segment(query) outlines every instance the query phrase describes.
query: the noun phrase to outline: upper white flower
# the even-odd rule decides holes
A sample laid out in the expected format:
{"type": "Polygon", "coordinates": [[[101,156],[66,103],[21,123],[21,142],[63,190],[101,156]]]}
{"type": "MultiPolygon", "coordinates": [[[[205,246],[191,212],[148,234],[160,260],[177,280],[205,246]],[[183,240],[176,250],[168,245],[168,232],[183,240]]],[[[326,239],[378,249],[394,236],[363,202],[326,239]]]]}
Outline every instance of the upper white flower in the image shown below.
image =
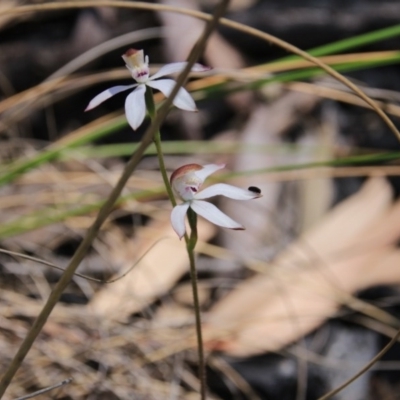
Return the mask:
{"type": "Polygon", "coordinates": [[[229,217],[212,204],[202,200],[219,195],[238,200],[248,200],[261,197],[260,189],[251,186],[248,190],[222,183],[214,184],[201,191],[198,191],[206,178],[213,173],[225,167],[225,164],[211,164],[203,166],[196,164],[189,164],[179,168],[173,172],[170,179],[171,185],[175,193],[184,201],[182,204],[175,206],[171,214],[171,222],[173,228],[181,239],[186,232],[185,217],[189,207],[196,213],[204,218],[217,225],[223,227],[236,230],[241,230],[245,229],[243,226],[229,217]]]}
{"type": "MultiPolygon", "coordinates": [[[[154,82],[154,80],[163,76],[181,72],[186,66],[187,62],[178,62],[164,65],[152,76],[150,76],[148,55],[145,58],[143,50],[129,49],[122,57],[133,78],[138,83],[131,85],[122,85],[112,87],[102,92],[91,100],[85,111],[91,110],[106,100],[121,92],[132,88],[136,88],[133,92],[128,95],[125,102],[125,111],[127,119],[131,127],[135,130],[140,126],[145,117],[146,111],[145,96],[146,86],[160,90],[167,98],[172,91],[176,82],[171,79],[162,79],[154,82]]],[[[189,111],[196,111],[196,106],[194,101],[190,95],[184,88],[180,88],[173,102],[175,106],[181,109],[189,111]]],[[[195,64],[191,71],[196,72],[201,72],[209,70],[209,68],[199,64],[195,64]]]]}

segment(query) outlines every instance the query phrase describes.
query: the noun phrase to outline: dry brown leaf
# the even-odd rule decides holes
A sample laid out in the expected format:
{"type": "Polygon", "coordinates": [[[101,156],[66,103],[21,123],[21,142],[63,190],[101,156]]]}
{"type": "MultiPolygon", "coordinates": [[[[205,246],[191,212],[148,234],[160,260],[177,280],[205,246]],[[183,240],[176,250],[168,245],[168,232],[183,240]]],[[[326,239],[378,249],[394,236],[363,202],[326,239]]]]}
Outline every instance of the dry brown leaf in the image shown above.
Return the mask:
{"type": "MultiPolygon", "coordinates": [[[[130,273],[123,278],[106,286],[94,296],[88,307],[97,316],[109,319],[124,321],[128,316],[141,310],[161,295],[166,293],[188,269],[188,258],[184,241],[179,241],[176,234],[171,228],[168,213],[164,213],[159,218],[142,229],[136,240],[117,244],[113,250],[113,257],[121,266],[122,271],[131,267],[142,255],[146,254],[130,273]]],[[[208,241],[215,232],[215,227],[203,220],[198,221],[199,240],[208,241]]]]}
{"type": "Polygon", "coordinates": [[[400,259],[400,253],[393,245],[400,237],[400,201],[391,207],[391,187],[384,178],[374,178],[369,180],[359,192],[333,209],[316,227],[304,235],[292,245],[263,273],[258,274],[244,282],[216,305],[208,315],[206,332],[209,348],[219,349],[236,356],[246,356],[270,350],[277,350],[297,340],[317,327],[327,318],[335,313],[340,305],[348,299],[348,295],[374,284],[393,283],[400,282],[400,271],[398,267],[400,259]]]}

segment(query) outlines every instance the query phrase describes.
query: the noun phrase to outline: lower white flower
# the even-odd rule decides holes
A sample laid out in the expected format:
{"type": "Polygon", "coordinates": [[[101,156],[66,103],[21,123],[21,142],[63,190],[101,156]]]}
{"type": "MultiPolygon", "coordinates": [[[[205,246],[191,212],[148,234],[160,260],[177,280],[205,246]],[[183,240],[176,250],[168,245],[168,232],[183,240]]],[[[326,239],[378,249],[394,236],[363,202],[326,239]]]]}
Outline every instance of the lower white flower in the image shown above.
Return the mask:
{"type": "Polygon", "coordinates": [[[242,225],[229,217],[212,204],[202,200],[219,195],[238,200],[248,200],[258,198],[262,196],[260,190],[255,187],[251,187],[247,190],[230,185],[222,183],[212,185],[203,190],[199,191],[205,179],[213,173],[225,167],[225,164],[211,164],[203,166],[196,164],[189,164],[179,168],[173,172],[170,179],[171,185],[174,191],[184,202],[174,207],[171,214],[171,223],[173,228],[181,240],[186,231],[185,217],[189,207],[197,214],[208,220],[218,226],[235,230],[241,230],[245,229],[242,225]]]}
{"type": "MultiPolygon", "coordinates": [[[[179,62],[167,64],[160,68],[154,75],[150,76],[149,61],[148,56],[144,56],[143,50],[129,49],[122,57],[136,84],[115,86],[108,89],[95,96],[90,102],[85,111],[89,111],[118,93],[135,88],[127,97],[125,103],[125,112],[129,124],[135,130],[140,126],[144,119],[146,114],[145,93],[147,86],[160,91],[168,98],[176,83],[173,79],[166,79],[154,80],[163,76],[181,72],[187,64],[187,62],[179,62]]],[[[172,103],[178,108],[189,111],[197,111],[196,106],[194,101],[188,92],[184,88],[180,88],[172,103]]],[[[200,64],[194,64],[191,71],[196,72],[203,72],[211,69],[200,64]]]]}

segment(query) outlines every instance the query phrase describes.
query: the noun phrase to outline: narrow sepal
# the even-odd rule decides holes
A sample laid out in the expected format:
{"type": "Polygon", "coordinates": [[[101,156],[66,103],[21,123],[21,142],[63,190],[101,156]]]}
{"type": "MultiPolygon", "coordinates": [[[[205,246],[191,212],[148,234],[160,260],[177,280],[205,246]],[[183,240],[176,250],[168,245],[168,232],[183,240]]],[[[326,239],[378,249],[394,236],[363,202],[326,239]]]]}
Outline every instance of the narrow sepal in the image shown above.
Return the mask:
{"type": "Polygon", "coordinates": [[[232,219],[222,212],[214,205],[205,201],[197,200],[193,200],[190,206],[196,213],[214,224],[225,228],[237,230],[243,230],[244,228],[242,225],[232,219]]]}
{"type": "Polygon", "coordinates": [[[132,84],[134,85],[124,85],[112,87],[102,92],[93,98],[88,105],[84,111],[88,111],[96,107],[113,96],[121,92],[132,88],[137,86],[137,84],[132,84]]]}

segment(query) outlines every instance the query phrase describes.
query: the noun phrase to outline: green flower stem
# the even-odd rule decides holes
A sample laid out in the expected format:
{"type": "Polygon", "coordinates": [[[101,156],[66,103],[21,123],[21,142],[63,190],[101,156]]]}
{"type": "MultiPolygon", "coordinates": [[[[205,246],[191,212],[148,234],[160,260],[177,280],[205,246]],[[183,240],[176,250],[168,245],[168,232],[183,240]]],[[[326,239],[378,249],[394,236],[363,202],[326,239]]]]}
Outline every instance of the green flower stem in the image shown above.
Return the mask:
{"type": "MultiPolygon", "coordinates": [[[[206,400],[207,387],[203,339],[201,324],[201,315],[198,289],[197,274],[194,251],[197,241],[198,236],[197,231],[197,215],[190,207],[187,214],[191,231],[190,238],[186,233],[184,237],[186,244],[189,259],[192,290],[193,294],[193,300],[195,312],[196,330],[196,334],[198,347],[199,367],[199,378],[201,385],[201,400],[206,400]]],[[[162,148],[160,131],[158,130],[155,134],[153,139],[155,144],[161,173],[168,195],[173,207],[176,207],[176,202],[171,185],[169,181],[165,166],[162,148]]],[[[157,114],[152,91],[151,88],[146,87],[145,95],[146,107],[151,120],[155,119],[157,114]]]]}
{"type": "Polygon", "coordinates": [[[146,107],[149,115],[152,121],[156,116],[156,109],[154,100],[153,95],[152,89],[150,87],[146,86],[145,99],[146,107]]]}
{"type": "MultiPolygon", "coordinates": [[[[156,148],[157,155],[159,163],[159,166],[166,190],[169,198],[173,207],[177,205],[175,198],[172,188],[170,184],[165,165],[164,160],[161,142],[160,130],[157,130],[153,138],[156,148]]],[[[152,121],[156,118],[156,109],[153,96],[152,89],[146,86],[145,98],[147,110],[152,121]]]]}
{"type": "Polygon", "coordinates": [[[187,241],[187,245],[190,250],[194,250],[198,238],[197,233],[197,214],[190,208],[189,207],[187,215],[191,232],[191,234],[189,240],[187,241]]]}
{"type": "Polygon", "coordinates": [[[198,345],[199,367],[199,377],[202,384],[201,392],[202,400],[206,400],[206,375],[204,351],[202,330],[201,325],[201,314],[199,297],[198,293],[197,274],[194,250],[198,239],[197,228],[197,214],[189,207],[187,215],[191,231],[189,239],[186,242],[190,265],[190,271],[194,305],[196,321],[196,333],[198,345]]]}

